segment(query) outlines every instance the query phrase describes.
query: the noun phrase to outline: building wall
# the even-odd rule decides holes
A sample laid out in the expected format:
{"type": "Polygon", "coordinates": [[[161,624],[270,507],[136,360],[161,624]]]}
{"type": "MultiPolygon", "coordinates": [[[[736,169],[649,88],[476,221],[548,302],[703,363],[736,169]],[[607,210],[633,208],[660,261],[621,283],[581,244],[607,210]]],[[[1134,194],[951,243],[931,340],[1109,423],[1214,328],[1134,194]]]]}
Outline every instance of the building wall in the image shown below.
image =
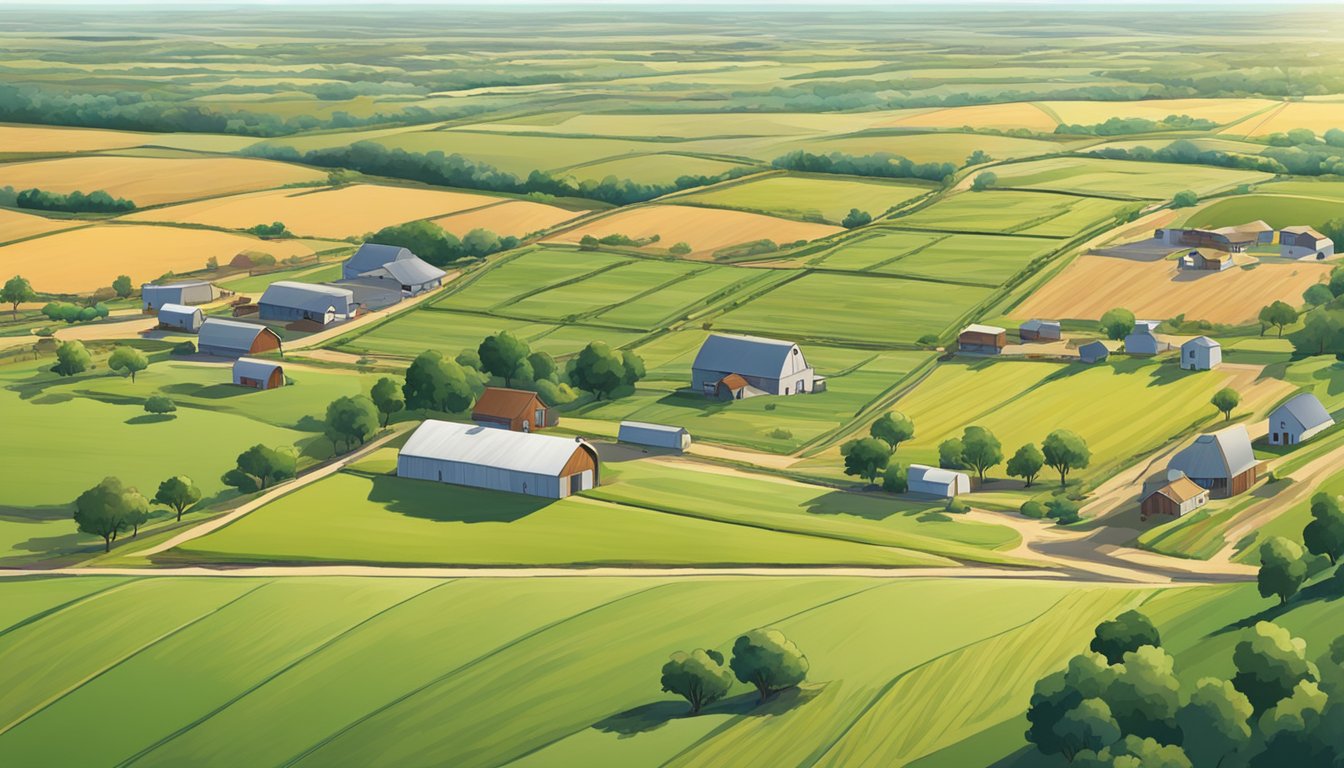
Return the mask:
{"type": "MultiPolygon", "coordinates": [[[[752,386],[774,396],[787,394],[792,395],[813,391],[816,377],[814,370],[810,368],[804,368],[788,374],[786,378],[765,378],[740,374],[752,386]],[[797,389],[801,381],[802,389],[797,389]]],[[[713,385],[734,371],[713,371],[706,369],[692,369],[692,388],[696,393],[705,394],[705,384],[713,385]]]]}
{"type": "MultiPolygon", "coordinates": [[[[325,325],[334,322],[338,316],[336,312],[329,311],[322,315],[299,308],[267,303],[259,303],[259,317],[264,320],[283,321],[313,320],[325,325]]],[[[340,316],[342,320],[346,316],[340,316]]]]}
{"type": "Polygon", "coordinates": [[[689,434],[684,432],[672,432],[644,429],[636,427],[621,427],[618,436],[618,441],[641,445],[677,450],[683,450],[688,447],[691,441],[689,434]]]}
{"type": "Polygon", "coordinates": [[[280,338],[268,329],[258,334],[254,340],[248,352],[254,354],[279,350],[281,346],[280,338]]]}
{"type": "Polygon", "coordinates": [[[402,455],[398,459],[397,475],[401,477],[426,480],[557,499],[569,495],[568,483],[562,483],[560,477],[520,472],[477,465],[402,455]]]}

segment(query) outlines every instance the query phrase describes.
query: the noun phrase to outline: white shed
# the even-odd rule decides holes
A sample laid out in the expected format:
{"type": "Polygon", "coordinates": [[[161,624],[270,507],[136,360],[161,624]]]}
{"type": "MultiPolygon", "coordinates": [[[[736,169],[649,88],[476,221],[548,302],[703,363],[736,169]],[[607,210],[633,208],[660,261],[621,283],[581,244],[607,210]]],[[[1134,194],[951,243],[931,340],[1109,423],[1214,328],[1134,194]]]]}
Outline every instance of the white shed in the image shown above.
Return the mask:
{"type": "Polygon", "coordinates": [[[1180,368],[1187,370],[1210,370],[1221,364],[1221,345],[1216,341],[1206,336],[1200,336],[1182,343],[1180,350],[1180,368]]]}
{"type": "Polygon", "coordinates": [[[913,464],[907,468],[907,483],[909,492],[946,498],[952,498],[970,491],[970,477],[964,473],[925,465],[913,464]]]}
{"type": "Polygon", "coordinates": [[[434,481],[549,498],[560,498],[595,487],[599,482],[599,456],[593,446],[580,438],[572,439],[534,433],[517,432],[471,424],[428,420],[417,428],[398,455],[397,473],[399,477],[434,481]]]}
{"type": "Polygon", "coordinates": [[[1292,445],[1305,441],[1335,424],[1334,419],[1314,394],[1304,392],[1295,396],[1273,410],[1268,416],[1268,432],[1270,445],[1292,445]]]}
{"type": "Polygon", "coordinates": [[[685,428],[669,425],[664,425],[632,421],[622,421],[617,435],[620,442],[684,451],[691,445],[691,436],[685,428]]]}
{"type": "Polygon", "coordinates": [[[191,332],[198,332],[204,321],[203,311],[197,307],[188,306],[179,304],[167,303],[159,308],[157,316],[160,326],[191,332]]]}

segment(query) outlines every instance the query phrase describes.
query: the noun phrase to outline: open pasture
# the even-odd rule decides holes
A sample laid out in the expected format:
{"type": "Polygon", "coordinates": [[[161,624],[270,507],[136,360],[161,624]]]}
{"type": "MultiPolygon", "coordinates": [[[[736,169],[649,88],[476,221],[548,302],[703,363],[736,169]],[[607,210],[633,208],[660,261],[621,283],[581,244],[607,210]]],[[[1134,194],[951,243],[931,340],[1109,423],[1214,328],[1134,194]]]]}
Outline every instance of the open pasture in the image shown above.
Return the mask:
{"type": "Polygon", "coordinates": [[[118,131],[65,127],[16,124],[0,124],[0,145],[5,152],[22,153],[59,153],[86,152],[139,146],[157,139],[158,135],[118,131]]]}
{"type": "Polygon", "coordinates": [[[943,281],[998,286],[1033,259],[1057,247],[1054,241],[1037,238],[967,234],[941,235],[889,230],[845,241],[816,264],[824,269],[846,269],[943,281]]]}
{"type": "MultiPolygon", "coordinates": [[[[448,154],[457,154],[524,177],[534,170],[552,170],[561,171],[574,165],[629,155],[644,154],[663,148],[658,142],[614,138],[531,135],[520,135],[498,132],[459,129],[455,130],[427,130],[397,133],[373,140],[390,148],[422,153],[438,150],[448,154]]],[[[647,181],[636,176],[634,181],[647,181]]]]}
{"type": "Polygon", "coordinates": [[[260,159],[211,157],[177,159],[107,155],[90,155],[15,163],[0,164],[0,186],[12,186],[16,189],[38,188],[56,193],[105,191],[115,197],[127,198],[142,207],[320,181],[326,178],[325,173],[300,166],[260,159]]]}
{"type": "Polygon", "coordinates": [[[593,315],[605,308],[631,301],[637,301],[640,294],[658,289],[688,276],[697,270],[693,263],[681,261],[632,260],[608,270],[604,270],[578,280],[530,294],[510,304],[507,308],[507,314],[545,320],[563,320],[593,315]]]}
{"type": "Polygon", "coordinates": [[[1108,218],[1131,204],[1122,202],[1049,193],[1005,190],[997,191],[965,192],[948,197],[911,214],[893,219],[889,224],[903,228],[994,234],[1020,233],[1056,237],[1065,237],[1075,234],[1089,224],[1108,218]]]}
{"type": "Polygon", "coordinates": [[[1188,319],[1233,324],[1253,321],[1260,308],[1278,299],[1299,305],[1304,291],[1312,285],[1327,280],[1332,264],[1307,262],[1259,264],[1253,268],[1234,267],[1223,272],[1192,274],[1178,270],[1174,261],[1141,261],[1109,256],[1082,255],[1010,312],[1013,318],[1041,317],[1075,319],[1097,319],[1110,308],[1125,307],[1143,318],[1166,319],[1181,315],[1188,319]]]}
{"type": "Polygon", "coordinates": [[[572,282],[599,271],[610,269],[629,263],[632,259],[601,252],[586,252],[569,249],[540,247],[499,259],[479,272],[460,282],[461,288],[435,302],[440,308],[482,310],[512,305],[515,301],[529,294],[572,282]]]}
{"type": "MultiPolygon", "coordinates": [[[[1087,100],[1039,102],[1040,106],[1056,115],[1062,123],[1090,125],[1101,123],[1112,118],[1142,118],[1159,122],[1170,115],[1187,115],[1193,118],[1209,120],[1219,124],[1230,123],[1274,106],[1276,102],[1266,99],[1234,98],[1201,98],[1197,99],[1166,99],[1123,101],[1099,101],[1087,100]]],[[[1228,132],[1236,132],[1235,127],[1228,132]]]]}
{"type": "Polygon", "coordinates": [[[34,214],[5,209],[0,209],[0,243],[10,242],[35,236],[64,230],[84,225],[84,223],[77,220],[53,219],[34,214]]]}
{"type": "Polygon", "coordinates": [[[427,349],[439,350],[451,358],[463,349],[476,349],[484,337],[506,330],[529,342],[533,349],[559,356],[574,354],[591,341],[603,341],[614,347],[624,347],[645,335],[640,331],[572,324],[563,325],[481,314],[463,313],[434,308],[428,308],[411,312],[351,337],[339,337],[331,343],[334,348],[351,353],[412,358],[427,349]]]}
{"type": "Polygon", "coordinates": [[[891,113],[877,112],[840,113],[776,113],[634,114],[559,114],[560,119],[541,122],[531,117],[490,123],[475,123],[463,129],[472,131],[518,132],[621,137],[696,139],[718,137],[762,137],[822,134],[858,130],[890,118],[891,113]]]}
{"type": "Polygon", "coordinates": [[[876,217],[890,209],[932,191],[934,186],[908,182],[895,182],[855,178],[777,175],[743,183],[728,183],[709,190],[675,196],[671,201],[765,213],[800,220],[839,224],[851,209],[858,209],[876,217]]]}
{"type": "Polygon", "coordinates": [[[1025,138],[945,131],[920,132],[916,129],[902,130],[898,127],[893,129],[876,129],[845,135],[810,137],[743,150],[764,160],[771,160],[796,149],[819,154],[838,152],[858,156],[885,152],[905,157],[917,163],[934,162],[949,162],[960,165],[976,150],[983,151],[997,161],[1054,152],[1069,148],[1074,144],[1025,138]]]}
{"type": "Polygon", "coordinates": [[[600,181],[610,176],[619,179],[637,179],[648,184],[670,184],[684,176],[715,176],[743,167],[742,163],[708,157],[664,152],[622,157],[577,165],[563,170],[561,174],[581,181],[590,180],[600,181]]]}
{"type": "Polygon", "coordinates": [[[813,240],[843,231],[841,227],[816,223],[795,221],[756,213],[685,205],[669,205],[653,204],[622,209],[548,238],[556,242],[577,243],[585,234],[600,238],[610,235],[619,234],[638,239],[659,235],[661,247],[669,247],[679,242],[686,242],[692,249],[692,256],[706,257],[727,246],[766,239],[782,244],[802,240],[813,240]]]}
{"type": "Polygon", "coordinates": [[[1325,102],[1291,101],[1277,106],[1263,115],[1236,125],[1225,128],[1222,133],[1235,136],[1240,135],[1255,137],[1260,137],[1300,128],[1310,129],[1319,135],[1332,128],[1337,128],[1344,124],[1344,102],[1325,102]]]}
{"type": "Polygon", "coordinates": [[[135,284],[150,281],[168,272],[182,273],[202,269],[211,257],[225,264],[241,251],[268,253],[280,260],[293,256],[312,256],[313,248],[292,240],[263,240],[239,234],[168,226],[115,224],[107,223],[64,231],[11,244],[0,248],[0,273],[24,275],[37,291],[60,292],[89,292],[109,285],[119,275],[127,273],[135,284]]]}
{"type": "Polygon", "coordinates": [[[442,217],[433,222],[460,238],[474,229],[482,228],[503,236],[522,237],[541,230],[547,229],[587,213],[587,211],[576,211],[536,202],[520,200],[506,200],[442,217]]]}
{"type": "Polygon", "coordinates": [[[473,193],[411,187],[356,184],[336,188],[282,189],[212,199],[129,214],[122,220],[185,223],[240,230],[260,224],[281,221],[293,233],[304,236],[334,238],[365,235],[389,225],[436,217],[498,203],[501,198],[473,193]]]}
{"type": "Polygon", "coordinates": [[[1255,220],[1262,220],[1274,227],[1306,225],[1319,227],[1327,221],[1339,217],[1342,200],[1335,197],[1338,192],[1326,184],[1314,184],[1310,182],[1290,182],[1284,190],[1300,190],[1301,194],[1272,194],[1271,190],[1277,191],[1278,185],[1266,185],[1262,192],[1216,200],[1190,213],[1185,222],[1186,226],[1231,226],[1255,220]]]}
{"type": "Polygon", "coordinates": [[[596,318],[602,322],[652,329],[677,314],[731,294],[736,295],[763,287],[767,282],[786,278],[789,272],[782,270],[750,270],[742,268],[712,267],[699,270],[682,279],[662,285],[652,292],[643,294],[599,314],[596,318]]]}
{"type": "Polygon", "coordinates": [[[1033,190],[1069,192],[1122,199],[1168,200],[1179,191],[1188,189],[1204,196],[1228,190],[1243,184],[1252,184],[1273,178],[1271,174],[1252,171],[1189,165],[1071,157],[1064,157],[1004,165],[995,169],[999,186],[1033,190]]]}
{"type": "Polygon", "coordinates": [[[1053,115],[1031,103],[1023,102],[953,107],[924,111],[914,114],[900,115],[881,123],[882,127],[921,128],[958,128],[962,127],[1012,129],[1021,128],[1043,133],[1051,133],[1059,123],[1053,115]]]}

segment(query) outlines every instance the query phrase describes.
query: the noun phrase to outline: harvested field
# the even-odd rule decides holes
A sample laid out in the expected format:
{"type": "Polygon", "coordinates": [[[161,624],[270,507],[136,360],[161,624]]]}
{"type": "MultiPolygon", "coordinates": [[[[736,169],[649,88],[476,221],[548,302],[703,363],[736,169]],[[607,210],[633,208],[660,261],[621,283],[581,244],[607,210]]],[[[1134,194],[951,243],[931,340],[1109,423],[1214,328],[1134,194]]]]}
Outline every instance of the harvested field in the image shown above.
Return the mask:
{"type": "Polygon", "coordinates": [[[766,215],[730,210],[672,205],[650,205],[620,211],[550,238],[562,242],[577,243],[584,234],[602,237],[613,234],[622,234],[636,239],[659,235],[663,247],[684,241],[693,248],[692,255],[708,256],[725,246],[765,239],[781,244],[801,240],[813,240],[843,231],[842,227],[782,219],[766,215]]]}
{"type": "Polygon", "coordinates": [[[449,214],[496,203],[500,198],[469,193],[400,187],[358,184],[339,188],[278,190],[221,198],[131,214],[122,218],[135,221],[165,221],[196,224],[232,229],[243,229],[262,223],[281,221],[296,235],[336,238],[363,235],[394,224],[449,214]]]}
{"type": "Polygon", "coordinates": [[[1057,114],[1062,122],[1073,124],[1094,124],[1103,122],[1113,117],[1132,118],[1142,118],[1159,121],[1171,115],[1187,115],[1193,118],[1209,120],[1221,124],[1240,119],[1275,103],[1266,99],[1171,99],[1115,102],[1079,101],[1040,101],[1041,106],[1057,114]]]}
{"type": "Polygon", "coordinates": [[[1060,157],[1008,165],[995,169],[999,186],[1046,191],[1061,191],[1128,199],[1168,199],[1180,190],[1189,189],[1203,196],[1232,189],[1242,184],[1252,184],[1273,179],[1271,174],[1254,171],[1174,164],[1071,157],[1060,157]]]}
{"type": "Polygon", "coordinates": [[[152,134],[77,128],[6,124],[0,126],[0,145],[5,151],[18,153],[59,152],[63,153],[101,150],[140,146],[156,137],[152,134]]]}
{"type": "Polygon", "coordinates": [[[521,236],[554,226],[587,213],[586,211],[574,211],[530,201],[512,200],[451,215],[433,220],[440,226],[459,237],[476,228],[484,228],[502,236],[521,236]]]}
{"type": "Polygon", "coordinates": [[[273,254],[277,259],[311,255],[311,249],[295,241],[265,241],[237,234],[162,226],[101,224],[28,240],[0,248],[0,274],[23,274],[39,292],[87,292],[109,285],[118,275],[128,274],[136,284],[152,280],[170,271],[179,273],[202,268],[211,256],[225,263],[240,251],[255,251],[273,254]]]}
{"type": "Polygon", "coordinates": [[[103,190],[116,197],[128,198],[140,207],[323,180],[327,174],[303,167],[267,160],[240,158],[164,158],[99,155],[35,161],[0,165],[0,186],[12,186],[18,189],[36,188],[56,192],[103,190]]]}
{"type": "Polygon", "coordinates": [[[54,232],[82,225],[84,222],[55,219],[49,219],[41,216],[4,209],[0,209],[0,243],[9,242],[26,238],[36,235],[54,232]]]}
{"type": "MultiPolygon", "coordinates": [[[[1314,187],[1320,190],[1316,196],[1261,194],[1244,195],[1216,200],[1192,212],[1183,223],[1188,226],[1207,227],[1231,226],[1260,219],[1274,227],[1305,225],[1320,227],[1328,220],[1339,217],[1341,202],[1331,197],[1329,185],[1288,182],[1287,189],[1300,188],[1307,194],[1313,193],[1305,191],[1314,187]]],[[[1267,186],[1265,190],[1276,189],[1279,185],[1267,186]]]]}
{"type": "Polygon", "coordinates": [[[1140,261],[1107,256],[1083,255],[1011,312],[1013,318],[1050,317],[1073,319],[1097,319],[1110,308],[1126,307],[1142,318],[1166,319],[1183,313],[1188,320],[1206,320],[1217,323],[1241,323],[1253,320],[1259,309],[1277,299],[1299,305],[1301,295],[1310,285],[1327,280],[1332,265],[1306,262],[1290,264],[1261,264],[1250,269],[1235,267],[1224,272],[1193,275],[1178,272],[1174,261],[1140,261]]]}
{"type": "Polygon", "coordinates": [[[1251,120],[1239,125],[1229,127],[1223,132],[1229,135],[1264,136],[1272,133],[1283,132],[1296,128],[1306,128],[1320,134],[1329,129],[1344,125],[1344,103],[1336,102],[1290,102],[1269,113],[1262,119],[1251,120]]]}

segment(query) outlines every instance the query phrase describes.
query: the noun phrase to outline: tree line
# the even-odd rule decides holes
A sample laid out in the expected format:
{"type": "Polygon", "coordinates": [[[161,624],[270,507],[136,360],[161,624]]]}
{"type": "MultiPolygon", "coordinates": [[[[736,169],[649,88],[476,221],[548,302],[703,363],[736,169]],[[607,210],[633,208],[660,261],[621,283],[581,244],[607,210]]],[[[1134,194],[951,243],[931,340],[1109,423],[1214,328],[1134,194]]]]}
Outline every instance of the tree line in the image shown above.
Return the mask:
{"type": "Polygon", "coordinates": [[[1060,124],[1054,129],[1054,134],[1071,135],[1114,136],[1178,130],[1210,130],[1219,126],[1215,122],[1205,119],[1173,114],[1157,121],[1145,118],[1133,117],[1112,117],[1103,122],[1094,124],[1060,124]]]}
{"type": "Polygon", "coordinates": [[[777,168],[810,173],[851,175],[886,178],[911,178],[942,182],[951,177],[957,170],[953,163],[916,163],[905,157],[887,152],[880,152],[859,156],[838,152],[826,154],[817,154],[801,150],[795,150],[775,159],[771,164],[777,168]]]}
{"type": "Polygon", "coordinates": [[[483,258],[491,254],[517,247],[519,239],[513,236],[502,237],[491,231],[483,228],[472,229],[460,239],[432,221],[416,221],[386,227],[364,238],[366,242],[407,248],[427,262],[441,267],[464,258],[483,258]]]}
{"type": "Polygon", "coordinates": [[[18,192],[14,198],[14,205],[19,208],[35,210],[80,213],[116,213],[134,210],[137,206],[131,200],[114,197],[101,189],[88,193],[77,191],[66,193],[57,193],[33,188],[18,192]]]}

